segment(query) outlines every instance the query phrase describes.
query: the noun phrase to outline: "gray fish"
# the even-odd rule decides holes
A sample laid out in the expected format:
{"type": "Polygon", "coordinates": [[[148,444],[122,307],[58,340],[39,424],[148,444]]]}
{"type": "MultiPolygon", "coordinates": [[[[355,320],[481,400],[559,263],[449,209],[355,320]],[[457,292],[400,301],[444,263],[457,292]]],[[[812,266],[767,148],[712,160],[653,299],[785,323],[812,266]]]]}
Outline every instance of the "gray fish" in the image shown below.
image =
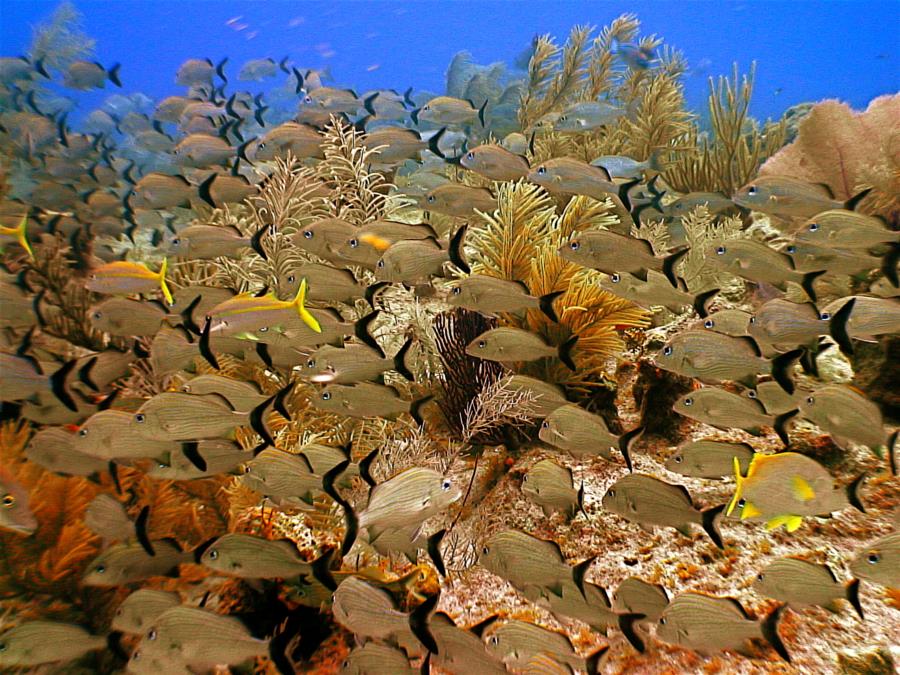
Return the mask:
{"type": "Polygon", "coordinates": [[[427,193],[422,204],[423,209],[451,216],[462,217],[473,217],[476,211],[487,213],[492,213],[497,207],[496,199],[488,188],[478,188],[455,183],[451,183],[434,188],[427,193]]]}
{"type": "Polygon", "coordinates": [[[220,439],[210,439],[192,443],[187,443],[182,446],[195,446],[190,457],[185,451],[169,453],[168,463],[158,463],[147,471],[147,475],[160,480],[182,481],[199,479],[232,472],[240,465],[253,458],[253,450],[245,450],[234,442],[220,439]],[[195,462],[198,455],[205,469],[199,468],[195,462]]]}
{"type": "Polygon", "coordinates": [[[79,90],[86,90],[98,88],[103,88],[107,79],[120,88],[122,85],[118,75],[120,64],[116,64],[107,70],[100,63],[81,60],[70,62],[64,76],[63,86],[79,90]]]}
{"type": "Polygon", "coordinates": [[[397,675],[415,675],[420,671],[409,664],[409,660],[404,652],[395,648],[373,642],[369,642],[361,647],[357,647],[350,652],[342,664],[341,671],[342,675],[376,675],[382,673],[389,673],[397,675]]]}
{"type": "Polygon", "coordinates": [[[238,174],[233,175],[225,173],[214,172],[198,185],[198,196],[213,208],[219,208],[223,205],[231,203],[238,204],[252,197],[258,193],[258,186],[250,182],[244,175],[238,174]]]}
{"type": "Polygon", "coordinates": [[[304,504],[311,504],[315,496],[321,492],[323,475],[315,473],[305,455],[288,453],[274,448],[267,448],[248,462],[241,480],[247,487],[264,495],[277,503],[295,505],[303,508],[304,504]]]}
{"type": "Polygon", "coordinates": [[[593,166],[604,168],[612,178],[643,178],[648,171],[659,172],[663,169],[660,160],[660,151],[654,150],[646,161],[638,161],[628,156],[616,155],[606,155],[598,157],[590,162],[593,166]]]}
{"type": "Polygon", "coordinates": [[[164,612],[182,604],[178,593],[146,588],[141,588],[130,594],[118,607],[113,617],[111,627],[115,630],[134,634],[143,633],[156,618],[164,612]]]}
{"type": "Polygon", "coordinates": [[[420,524],[425,520],[444,511],[462,496],[461,487],[453,480],[436,471],[423,467],[411,467],[372,488],[366,508],[358,514],[359,528],[370,528],[370,533],[387,528],[395,528],[420,524]]]}
{"type": "Polygon", "coordinates": [[[851,211],[856,204],[868,191],[859,194],[846,202],[836,200],[828,187],[823,184],[815,184],[787,176],[767,175],[757,177],[750,183],[739,189],[732,197],[734,202],[748,209],[759,211],[782,218],[809,218],[824,211],[844,208],[851,211]]]}
{"type": "Polygon", "coordinates": [[[700,440],[681,446],[674,455],[667,460],[665,465],[667,470],[686,476],[704,478],[718,478],[734,475],[734,458],[738,459],[741,472],[745,474],[755,451],[749,444],[709,440],[700,440]]]}
{"type": "Polygon", "coordinates": [[[522,478],[522,492],[532,501],[543,508],[545,516],[549,516],[558,511],[565,512],[569,518],[573,517],[578,510],[583,510],[584,493],[583,486],[577,491],[574,486],[571,469],[562,467],[548,458],[535,463],[522,478]]]}
{"type": "Polygon", "coordinates": [[[460,157],[459,162],[462,166],[492,180],[499,181],[512,181],[517,180],[527,175],[530,169],[528,160],[520,154],[516,154],[498,145],[490,144],[484,144],[470,150],[460,157]]]}
{"type": "Polygon", "coordinates": [[[765,381],[757,384],[755,389],[747,389],[741,394],[749,398],[758,400],[764,407],[767,413],[774,416],[778,416],[797,409],[800,399],[806,395],[805,391],[798,390],[788,395],[776,381],[765,381]]]}
{"type": "Polygon", "coordinates": [[[259,139],[253,147],[252,161],[270,161],[279,156],[283,157],[290,153],[299,159],[310,158],[323,159],[324,155],[322,147],[324,139],[322,135],[311,126],[288,121],[269,130],[259,139]]]}
{"type": "Polygon", "coordinates": [[[16,667],[36,666],[48,663],[72,661],[91,651],[105,648],[107,644],[106,637],[91,635],[86,629],[74,624],[38,620],[21,623],[0,635],[0,666],[7,668],[16,667]]]}
{"type": "Polygon", "coordinates": [[[191,225],[174,234],[166,244],[169,255],[192,259],[206,260],[221,257],[239,258],[241,250],[251,246],[251,238],[244,236],[234,227],[225,227],[206,225],[191,225]]]}
{"type": "Polygon", "coordinates": [[[612,195],[616,197],[619,193],[619,186],[612,181],[609,174],[606,170],[571,157],[559,157],[550,159],[531,169],[527,176],[528,181],[541,186],[552,193],[585,195],[598,200],[602,200],[612,195]]]}
{"type": "MultiPolygon", "coordinates": [[[[163,326],[154,337],[150,349],[150,357],[149,361],[155,375],[160,376],[167,375],[192,368],[195,358],[200,356],[197,344],[188,331],[181,327],[175,328],[163,326]]],[[[229,340],[241,342],[239,354],[243,353],[246,343],[232,338],[223,338],[229,340]]],[[[225,351],[219,346],[215,351],[225,351]]],[[[216,342],[212,338],[211,343],[216,342]]]]}
{"type": "Polygon", "coordinates": [[[193,86],[207,84],[211,83],[215,72],[215,65],[208,59],[188,59],[179,67],[176,73],[175,83],[182,86],[193,86]]]}
{"type": "Polygon", "coordinates": [[[613,607],[626,612],[640,614],[644,617],[643,621],[657,622],[669,602],[669,598],[665,590],[661,585],[649,583],[637,577],[632,576],[625,579],[619,584],[612,596],[613,607]]]}
{"type": "Polygon", "coordinates": [[[61,427],[50,427],[39,431],[31,439],[25,451],[25,455],[27,459],[48,471],[64,475],[89,476],[108,469],[108,461],[90,456],[77,451],[73,445],[74,435],[61,427]]]}
{"type": "Polygon", "coordinates": [[[91,531],[100,536],[106,541],[117,541],[122,542],[134,539],[136,534],[134,523],[127,513],[123,504],[109,494],[100,494],[91,501],[84,513],[84,523],[91,531]]]}
{"type": "Polygon", "coordinates": [[[364,104],[354,91],[347,89],[339,89],[331,87],[321,86],[310,91],[301,99],[301,106],[310,107],[316,110],[331,113],[339,113],[356,114],[364,104]]]}
{"type": "Polygon", "coordinates": [[[583,101],[567,107],[555,121],[553,127],[555,131],[585,133],[590,132],[605,126],[615,124],[625,113],[624,109],[618,106],[601,101],[583,101]]]}
{"type": "Polygon", "coordinates": [[[241,81],[261,81],[275,76],[278,69],[278,64],[271,58],[262,58],[258,59],[253,59],[248,61],[243,64],[236,78],[241,81]]]}
{"type": "Polygon", "coordinates": [[[866,544],[850,563],[850,570],[858,578],[877,583],[889,588],[900,588],[900,532],[896,532],[866,544]]]}
{"type": "Polygon", "coordinates": [[[97,330],[117,336],[152,336],[156,334],[170,313],[159,303],[139,301],[115,296],[89,308],[88,313],[88,318],[92,326],[97,330]]]}
{"type": "Polygon", "coordinates": [[[133,414],[118,410],[105,410],[94,414],[84,423],[72,437],[71,446],[76,452],[104,461],[128,459],[156,458],[167,457],[170,453],[179,451],[181,446],[154,436],[147,437],[139,433],[133,425],[133,414]]]}
{"type": "Polygon", "coordinates": [[[203,396],[174,392],[163,392],[146,401],[132,417],[131,432],[148,440],[175,441],[228,437],[233,433],[236,427],[253,425],[255,430],[262,431],[265,438],[269,434],[261,429],[262,406],[251,412],[241,412],[232,409],[226,399],[216,394],[203,396]]]}
{"type": "Polygon", "coordinates": [[[781,298],[776,298],[766,302],[751,315],[747,332],[759,343],[767,343],[773,345],[779,350],[784,351],[800,346],[809,346],[815,344],[820,336],[828,335],[830,331],[829,323],[830,315],[822,315],[812,303],[794,303],[781,298]]]}
{"type": "Polygon", "coordinates": [[[858,250],[867,250],[880,244],[900,242],[900,233],[887,228],[881,219],[850,210],[832,209],[815,214],[800,227],[795,236],[796,240],[830,248],[858,250]]]}
{"type": "Polygon", "coordinates": [[[527,309],[539,309],[554,322],[558,321],[552,303],[563,292],[554,292],[539,297],[531,295],[529,289],[523,282],[511,281],[489,276],[476,274],[463,278],[454,284],[447,299],[448,304],[488,314],[494,314],[502,312],[517,312],[527,309]]]}
{"type": "Polygon", "coordinates": [[[482,637],[488,652],[500,660],[510,668],[523,668],[533,656],[542,653],[548,653],[556,659],[576,669],[585,670],[584,659],[577,654],[568,636],[530,623],[518,620],[510,620],[490,625],[485,631],[482,637]]]}
{"type": "Polygon", "coordinates": [[[815,301],[815,295],[811,284],[821,271],[802,273],[795,270],[791,258],[786,254],[775,250],[763,243],[752,239],[734,239],[712,243],[708,249],[707,258],[710,264],[717,268],[752,282],[767,283],[784,290],[788,281],[801,285],[809,297],[815,301]]]}
{"type": "Polygon", "coordinates": [[[393,599],[386,591],[379,589],[357,577],[351,576],[340,584],[334,594],[332,608],[335,620],[351,632],[363,637],[387,641],[396,644],[411,654],[421,653],[422,649],[410,626],[409,615],[396,609],[393,599]]]}
{"type": "Polygon", "coordinates": [[[293,235],[291,241],[297,247],[335,264],[345,262],[337,252],[340,246],[345,242],[355,237],[358,233],[358,229],[355,225],[338,218],[325,218],[311,223],[293,235]]]}
{"type": "Polygon", "coordinates": [[[676,313],[684,311],[692,306],[702,318],[706,313],[705,304],[716,291],[711,291],[695,296],[679,288],[673,287],[664,274],[651,270],[646,271],[646,282],[631,274],[620,274],[616,273],[600,279],[599,286],[607,291],[641,306],[647,308],[662,306],[676,313]]]}
{"type": "Polygon", "coordinates": [[[675,597],[664,610],[657,624],[656,635],[658,639],[706,654],[726,649],[748,654],[746,642],[752,639],[762,639],[769,643],[785,661],[790,661],[789,655],[778,635],[777,630],[782,608],[776,609],[763,620],[751,620],[741,605],[733,598],[709,596],[687,591],[675,597]]]}
{"type": "Polygon", "coordinates": [[[689,492],[683,486],[670,484],[649,475],[631,474],[620,479],[608,489],[602,500],[603,508],[640,525],[642,528],[652,530],[653,526],[674,528],[686,536],[690,536],[690,523],[701,525],[717,547],[723,548],[721,537],[716,524],[716,517],[724,509],[724,505],[713,507],[702,511],[695,506],[689,492]]]}
{"type": "Polygon", "coordinates": [[[478,563],[490,572],[506,580],[532,601],[551,593],[561,596],[564,585],[573,578],[572,568],[568,565],[558,545],[552,541],[540,539],[521,531],[513,529],[505,529],[491,536],[479,551],[478,563]]]}
{"type": "Polygon", "coordinates": [[[863,620],[863,613],[858,594],[859,580],[855,579],[846,584],[839,582],[831,569],[827,566],[792,558],[778,558],[757,574],[753,584],[754,589],[763,595],[785,602],[793,608],[801,609],[810,605],[817,605],[835,612],[839,611],[837,600],[842,599],[849,601],[863,620]]]}
{"type": "Polygon", "coordinates": [[[536,418],[546,417],[558,408],[568,403],[563,390],[557,385],[532,377],[517,374],[510,377],[506,382],[506,387],[509,391],[527,393],[532,400],[528,405],[528,411],[536,418]]]}
{"type": "Polygon", "coordinates": [[[723,213],[736,208],[736,204],[729,198],[721,193],[709,192],[692,192],[682,196],[665,206],[663,210],[666,217],[683,218],[700,206],[704,206],[713,214],[723,213]]]}
{"type": "Polygon", "coordinates": [[[672,337],[657,354],[654,360],[658,367],[684,376],[697,378],[704,382],[734,381],[753,387],[758,375],[770,375],[789,393],[793,391],[793,384],[787,371],[800,354],[792,350],[771,360],[762,357],[755,342],[706,330],[687,330],[672,337]]]}
{"type": "Polygon", "coordinates": [[[640,430],[635,430],[618,437],[609,431],[603,418],[587,411],[576,404],[567,404],[556,408],[543,420],[539,432],[539,438],[543,441],[563,450],[577,458],[594,457],[598,455],[612,461],[614,452],[620,452],[630,467],[630,447],[640,430]]]}
{"type": "MultiPolygon", "coordinates": [[[[875,343],[877,336],[900,333],[900,301],[894,298],[881,298],[862,295],[842,297],[825,306],[822,311],[829,319],[836,316],[845,305],[852,300],[854,304],[843,326],[848,340],[849,338],[875,343]]],[[[832,337],[841,342],[839,336],[832,333],[832,337]]],[[[845,345],[841,343],[841,347],[845,349],[845,345]]]]}
{"type": "Polygon", "coordinates": [[[405,357],[412,343],[410,339],[393,357],[383,357],[369,346],[351,343],[340,348],[329,345],[324,345],[311,354],[301,372],[313,382],[341,384],[351,384],[364,380],[379,380],[385,371],[394,369],[408,379],[414,381],[415,377],[405,364],[405,357]]]}
{"type": "Polygon", "coordinates": [[[432,664],[452,673],[477,673],[487,675],[501,675],[507,672],[505,666],[488,653],[484,644],[474,632],[458,627],[448,615],[439,611],[430,617],[428,627],[438,647],[438,652],[431,655],[432,664]]]}
{"type": "Polygon", "coordinates": [[[210,394],[214,394],[222,397],[227,400],[233,410],[243,413],[251,411],[265,401],[268,397],[260,391],[259,387],[255,383],[212,374],[205,374],[193,378],[184,383],[181,387],[181,392],[200,396],[210,394]]]}
{"type": "Polygon", "coordinates": [[[188,167],[203,167],[222,164],[244,151],[241,149],[232,147],[229,142],[221,137],[205,133],[192,133],[181,140],[172,150],[174,161],[180,165],[188,167]]]}
{"type": "Polygon", "coordinates": [[[546,604],[549,611],[558,617],[564,617],[581,621],[587,624],[593,629],[605,634],[608,627],[620,626],[621,616],[613,610],[610,603],[605,590],[600,586],[589,582],[583,581],[580,586],[573,579],[563,582],[559,596],[553,591],[537,601],[539,605],[546,604]]]}
{"type": "Polygon", "coordinates": [[[192,332],[199,333],[209,311],[218,305],[236,296],[232,289],[199,285],[197,286],[187,286],[177,290],[173,295],[173,300],[169,305],[169,311],[180,318],[179,322],[187,326],[192,332]]]}
{"type": "Polygon", "coordinates": [[[279,292],[284,296],[294,297],[303,278],[307,280],[307,299],[312,301],[345,302],[351,303],[357,298],[364,297],[367,287],[358,281],[351,271],[343,269],[338,269],[329,265],[318,263],[306,263],[287,272],[283,279],[279,279],[279,292]]]}
{"type": "Polygon", "coordinates": [[[578,339],[575,335],[558,347],[549,345],[539,336],[526,330],[510,327],[499,327],[487,331],[471,341],[466,348],[466,354],[478,358],[509,363],[523,361],[532,361],[547,357],[558,358],[571,370],[577,370],[570,354],[578,339]]]}
{"type": "Polygon", "coordinates": [[[673,287],[677,285],[674,273],[674,265],[687,250],[678,251],[664,258],[656,257],[649,242],[606,230],[593,230],[577,233],[557,251],[565,260],[610,274],[630,274],[640,277],[646,277],[647,270],[662,271],[673,287]]]}
{"type": "Polygon", "coordinates": [[[802,273],[806,273],[814,271],[824,271],[829,275],[847,275],[854,276],[870,270],[879,269],[884,262],[881,258],[863,253],[854,252],[835,248],[830,248],[807,242],[798,241],[787,244],[782,250],[791,258],[795,270],[802,273]]]}
{"type": "Polygon", "coordinates": [[[378,128],[367,132],[363,140],[365,147],[374,153],[370,160],[377,165],[390,167],[410,159],[418,159],[422,151],[429,150],[439,157],[443,158],[443,153],[440,149],[439,142],[443,134],[443,130],[438,132],[425,141],[416,130],[400,127],[391,127],[378,128]]]}
{"type": "Polygon", "coordinates": [[[139,542],[115,544],[104,551],[87,566],[82,582],[85,586],[100,587],[110,587],[123,585],[156,576],[166,575],[175,571],[180,564],[191,562],[193,558],[192,554],[184,552],[171,540],[156,540],[151,543],[156,554],[151,557],[139,542]]]}
{"type": "Polygon", "coordinates": [[[444,249],[432,238],[422,240],[407,240],[399,241],[389,246],[375,265],[375,274],[378,281],[410,284],[429,280],[434,276],[443,276],[443,266],[451,259],[448,251],[444,249]]]}
{"type": "Polygon", "coordinates": [[[486,99],[479,109],[473,101],[447,96],[439,96],[431,99],[419,108],[411,112],[411,116],[415,124],[425,121],[443,125],[457,125],[465,123],[474,122],[476,118],[480,121],[482,127],[486,126],[484,114],[487,101],[486,99]]]}
{"type": "Polygon", "coordinates": [[[422,240],[432,238],[437,239],[437,235],[431,227],[425,224],[415,224],[403,223],[385,220],[376,220],[361,226],[344,241],[334,248],[334,252],[342,260],[373,270],[386,251],[396,243],[409,240],[422,240]]]}
{"type": "Polygon", "coordinates": [[[228,533],[219,538],[208,546],[200,558],[201,564],[214,571],[233,576],[258,579],[289,578],[312,573],[312,565],[301,558],[295,544],[289,540],[271,540],[242,533],[228,533]]]}
{"type": "Polygon", "coordinates": [[[773,427],[776,423],[774,418],[767,414],[762,404],[752,399],[715,387],[705,387],[683,394],[673,405],[673,411],[691,419],[722,429],[738,428],[760,436],[763,427],[773,427]]]}
{"type": "Polygon", "coordinates": [[[29,492],[20,484],[14,478],[5,468],[0,467],[0,528],[26,535],[32,534],[38,528],[38,522],[29,507],[29,492]]]}
{"type": "Polygon", "coordinates": [[[884,446],[888,446],[888,433],[884,430],[882,414],[878,405],[850,386],[837,384],[830,384],[818,388],[799,401],[799,415],[812,422],[831,435],[837,444],[845,448],[849,442],[864,445],[875,451],[884,446]]]}
{"type": "Polygon", "coordinates": [[[367,382],[360,382],[351,386],[330,384],[321,391],[318,396],[311,399],[313,405],[319,409],[352,417],[394,417],[408,411],[415,420],[421,421],[419,409],[430,398],[407,401],[401,398],[393,387],[367,382]]]}

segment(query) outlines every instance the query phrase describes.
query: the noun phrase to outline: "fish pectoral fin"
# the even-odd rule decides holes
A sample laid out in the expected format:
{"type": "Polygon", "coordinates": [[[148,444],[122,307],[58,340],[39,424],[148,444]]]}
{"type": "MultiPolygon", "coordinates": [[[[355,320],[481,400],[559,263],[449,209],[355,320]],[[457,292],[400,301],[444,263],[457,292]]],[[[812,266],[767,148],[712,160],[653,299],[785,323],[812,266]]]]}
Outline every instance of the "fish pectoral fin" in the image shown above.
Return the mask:
{"type": "Polygon", "coordinates": [[[802,523],[802,517],[795,515],[783,515],[770,519],[766,524],[766,529],[771,531],[783,525],[784,525],[787,531],[792,532],[796,531],[802,523]]]}
{"type": "Polygon", "coordinates": [[[687,537],[692,537],[692,533],[689,524],[684,524],[673,528],[683,535],[687,537]]]}
{"type": "Polygon", "coordinates": [[[761,511],[751,502],[746,502],[741,512],[741,520],[761,515],[761,511]]]}
{"type": "Polygon", "coordinates": [[[815,497],[815,493],[813,489],[806,480],[799,476],[794,476],[792,479],[792,488],[794,497],[804,502],[809,501],[815,497]]]}

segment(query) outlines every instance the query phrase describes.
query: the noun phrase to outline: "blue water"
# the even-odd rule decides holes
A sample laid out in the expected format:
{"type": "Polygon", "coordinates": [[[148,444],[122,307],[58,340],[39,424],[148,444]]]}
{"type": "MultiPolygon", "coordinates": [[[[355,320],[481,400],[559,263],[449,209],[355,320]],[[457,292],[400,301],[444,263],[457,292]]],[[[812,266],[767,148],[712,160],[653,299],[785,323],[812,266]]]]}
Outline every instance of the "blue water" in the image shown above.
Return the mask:
{"type": "MultiPolygon", "coordinates": [[[[173,83],[175,70],[188,57],[229,58],[232,75],[248,58],[289,56],[302,68],[330,68],[336,83],[361,90],[385,86],[444,92],[444,71],[457,50],[470,50],[476,63],[512,62],[536,33],[550,33],[562,41],[573,25],[583,23],[601,26],[626,10],[639,15],[643,34],[656,33],[685,54],[693,69],[685,80],[690,108],[704,109],[708,76],[729,73],[734,61],[745,71],[755,59],[758,67],[753,113],[759,117],[779,116],[790,104],[837,97],[860,109],[875,96],[900,90],[900,4],[897,0],[856,2],[764,1],[718,2],[557,2],[445,1],[393,2],[371,1],[311,2],[204,0],[79,0],[74,4],[83,13],[85,31],[97,40],[97,59],[107,65],[120,61],[124,92],[140,91],[155,99],[184,91],[173,83]]],[[[33,26],[50,16],[57,3],[53,0],[1,0],[0,54],[9,55],[27,52],[33,26]]],[[[97,107],[111,91],[65,94],[77,97],[82,112],[97,107]]]]}

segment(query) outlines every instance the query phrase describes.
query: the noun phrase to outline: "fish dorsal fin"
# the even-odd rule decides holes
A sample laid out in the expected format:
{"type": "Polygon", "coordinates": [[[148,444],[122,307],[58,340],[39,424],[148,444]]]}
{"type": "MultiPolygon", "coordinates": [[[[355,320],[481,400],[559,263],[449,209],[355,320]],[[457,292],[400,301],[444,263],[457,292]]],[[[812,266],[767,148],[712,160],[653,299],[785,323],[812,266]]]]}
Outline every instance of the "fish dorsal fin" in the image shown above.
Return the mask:
{"type": "Polygon", "coordinates": [[[822,182],[818,182],[814,184],[814,185],[822,190],[826,194],[827,194],[830,199],[835,199],[834,193],[831,187],[826,183],[822,182]]]}
{"type": "Polygon", "coordinates": [[[815,497],[815,491],[804,478],[795,475],[791,481],[793,494],[795,498],[805,502],[809,501],[815,497]]]}
{"type": "Polygon", "coordinates": [[[530,295],[531,292],[529,288],[526,283],[522,280],[517,279],[512,282],[520,286],[525,292],[525,293],[530,295]]]}
{"type": "Polygon", "coordinates": [[[685,486],[681,485],[672,485],[676,488],[683,493],[684,496],[692,507],[695,507],[691,496],[688,490],[685,486]]]}
{"type": "Polygon", "coordinates": [[[737,599],[730,597],[726,597],[722,599],[728,601],[733,607],[742,617],[748,620],[753,620],[747,612],[746,610],[737,599]]]}
{"type": "Polygon", "coordinates": [[[734,339],[741,341],[748,345],[754,352],[758,357],[762,357],[762,353],[760,348],[758,344],[755,339],[750,336],[736,336],[734,339]]]}
{"type": "Polygon", "coordinates": [[[823,567],[827,572],[835,583],[840,583],[834,572],[829,565],[825,564],[822,564],[821,567],[823,567]]]}
{"type": "MultiPolygon", "coordinates": [[[[730,516],[735,507],[741,499],[741,495],[743,488],[743,482],[746,478],[741,475],[740,462],[737,457],[733,457],[733,465],[736,483],[735,493],[730,502],[726,511],[726,516],[730,516]]],[[[749,474],[749,467],[748,469],[748,476],[749,474]]]]}

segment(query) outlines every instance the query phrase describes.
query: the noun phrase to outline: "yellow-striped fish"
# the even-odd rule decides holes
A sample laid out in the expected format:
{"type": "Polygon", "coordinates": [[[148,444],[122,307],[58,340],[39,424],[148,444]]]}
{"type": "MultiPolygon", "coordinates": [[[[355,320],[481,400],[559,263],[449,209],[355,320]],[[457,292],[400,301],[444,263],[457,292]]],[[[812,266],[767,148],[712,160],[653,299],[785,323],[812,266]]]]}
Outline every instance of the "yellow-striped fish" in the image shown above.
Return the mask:
{"type": "Polygon", "coordinates": [[[167,259],[163,259],[159,272],[154,273],[145,264],[128,261],[116,261],[105,264],[95,269],[86,285],[87,290],[99,293],[119,295],[127,295],[139,293],[147,293],[155,289],[157,284],[162,291],[168,304],[173,304],[174,300],[166,282],[167,259]]]}
{"type": "Polygon", "coordinates": [[[29,255],[34,260],[34,255],[30,245],[27,239],[26,228],[28,220],[27,214],[22,217],[22,218],[19,224],[15,227],[9,227],[0,225],[0,234],[15,237],[17,242],[29,255]]]}

